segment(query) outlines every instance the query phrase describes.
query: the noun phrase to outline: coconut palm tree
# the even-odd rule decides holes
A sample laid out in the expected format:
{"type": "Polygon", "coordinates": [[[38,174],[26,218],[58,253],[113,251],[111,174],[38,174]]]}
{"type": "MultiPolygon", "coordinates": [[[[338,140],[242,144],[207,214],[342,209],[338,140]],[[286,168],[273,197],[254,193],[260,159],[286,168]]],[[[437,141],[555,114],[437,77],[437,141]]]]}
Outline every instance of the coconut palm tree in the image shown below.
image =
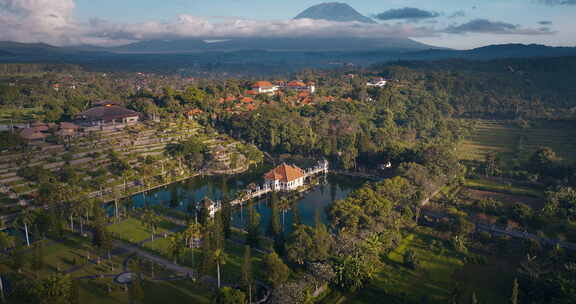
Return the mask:
{"type": "Polygon", "coordinates": [[[177,264],[178,262],[178,258],[180,255],[182,251],[184,246],[183,245],[182,238],[183,237],[178,234],[174,234],[176,235],[172,235],[169,239],[168,249],[174,260],[174,263],[177,264]]]}
{"type": "Polygon", "coordinates": [[[148,226],[151,230],[152,234],[151,236],[153,242],[154,238],[156,229],[160,222],[160,218],[154,211],[150,209],[146,209],[143,214],[142,216],[142,220],[146,226],[148,226]]]}
{"type": "Polygon", "coordinates": [[[35,218],[35,214],[30,211],[32,210],[29,209],[25,209],[20,215],[17,220],[17,222],[24,226],[27,247],[30,247],[29,232],[29,226],[34,222],[35,218]]]}
{"type": "Polygon", "coordinates": [[[217,275],[218,289],[222,288],[221,287],[221,275],[220,266],[226,264],[227,256],[223,249],[216,249],[214,252],[213,257],[217,267],[217,275]]]}
{"type": "Polygon", "coordinates": [[[193,223],[188,226],[188,227],[186,231],[184,232],[186,237],[186,244],[189,248],[193,248],[193,242],[196,240],[200,239],[202,234],[202,227],[203,226],[198,223],[193,223]]]}

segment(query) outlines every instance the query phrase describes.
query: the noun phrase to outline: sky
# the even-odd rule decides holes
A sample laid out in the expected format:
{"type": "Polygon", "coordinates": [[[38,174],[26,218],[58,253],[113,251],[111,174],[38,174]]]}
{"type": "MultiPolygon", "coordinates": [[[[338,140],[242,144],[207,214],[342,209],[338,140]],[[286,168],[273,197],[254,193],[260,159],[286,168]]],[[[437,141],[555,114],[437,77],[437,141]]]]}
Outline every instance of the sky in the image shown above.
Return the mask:
{"type": "Polygon", "coordinates": [[[432,45],[460,49],[467,49],[491,44],[514,43],[536,43],[557,46],[576,46],[576,0],[365,0],[343,1],[363,14],[376,20],[378,24],[365,24],[304,19],[295,20],[291,19],[305,9],[323,1],[299,0],[284,1],[256,0],[0,0],[0,40],[24,42],[43,42],[55,45],[72,45],[87,44],[108,46],[125,44],[141,40],[194,38],[211,39],[242,37],[293,37],[297,36],[316,37],[405,37],[432,45]]]}

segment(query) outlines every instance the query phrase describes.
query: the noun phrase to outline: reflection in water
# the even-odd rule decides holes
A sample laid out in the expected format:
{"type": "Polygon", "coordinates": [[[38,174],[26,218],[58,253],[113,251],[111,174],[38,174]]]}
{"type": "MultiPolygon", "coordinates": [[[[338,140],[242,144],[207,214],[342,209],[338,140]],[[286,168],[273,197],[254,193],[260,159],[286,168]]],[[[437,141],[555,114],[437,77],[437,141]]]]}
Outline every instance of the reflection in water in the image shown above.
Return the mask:
{"type": "MultiPolygon", "coordinates": [[[[206,197],[215,200],[227,200],[235,198],[239,191],[243,190],[251,183],[262,183],[262,174],[271,168],[264,166],[250,171],[250,173],[229,177],[224,176],[196,177],[183,182],[176,183],[160,189],[153,190],[146,194],[140,194],[133,196],[125,206],[132,208],[139,208],[160,205],[187,213],[192,213],[196,204],[206,197]]],[[[327,222],[325,209],[336,200],[344,198],[351,192],[361,186],[366,180],[333,175],[329,175],[325,182],[306,193],[295,201],[280,200],[279,205],[282,226],[285,231],[289,231],[292,224],[294,207],[296,207],[302,224],[313,225],[316,210],[320,210],[322,221],[327,222]]],[[[262,232],[266,231],[271,215],[270,198],[265,198],[255,203],[255,208],[261,216],[260,225],[262,232]]],[[[248,217],[246,207],[237,207],[233,212],[233,226],[244,227],[248,217]]]]}

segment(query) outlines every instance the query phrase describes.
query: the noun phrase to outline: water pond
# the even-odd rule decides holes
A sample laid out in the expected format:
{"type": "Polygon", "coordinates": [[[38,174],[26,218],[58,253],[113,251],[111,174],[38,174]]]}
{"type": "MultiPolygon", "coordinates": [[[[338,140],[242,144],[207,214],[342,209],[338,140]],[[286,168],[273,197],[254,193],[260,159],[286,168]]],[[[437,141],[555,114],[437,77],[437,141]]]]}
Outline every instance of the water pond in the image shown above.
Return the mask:
{"type": "MultiPolygon", "coordinates": [[[[263,174],[272,168],[269,166],[263,166],[252,169],[247,173],[230,177],[222,176],[213,176],[197,177],[145,193],[135,195],[126,203],[128,208],[136,208],[160,206],[182,213],[193,214],[196,206],[205,197],[215,200],[227,200],[235,198],[238,193],[252,183],[259,184],[263,182],[263,174]]],[[[287,231],[291,226],[293,209],[297,207],[303,224],[313,225],[316,211],[319,210],[323,221],[327,221],[325,209],[336,200],[343,199],[350,193],[364,184],[366,180],[359,178],[354,178],[330,174],[326,176],[319,177],[321,184],[302,194],[295,199],[282,202],[283,207],[281,214],[282,224],[287,231]]],[[[255,202],[255,208],[260,215],[260,224],[263,231],[268,227],[271,215],[270,195],[255,202]]],[[[233,212],[233,224],[237,227],[244,227],[247,220],[247,207],[237,208],[233,212]]],[[[109,211],[113,214],[113,209],[111,205],[109,211]]]]}

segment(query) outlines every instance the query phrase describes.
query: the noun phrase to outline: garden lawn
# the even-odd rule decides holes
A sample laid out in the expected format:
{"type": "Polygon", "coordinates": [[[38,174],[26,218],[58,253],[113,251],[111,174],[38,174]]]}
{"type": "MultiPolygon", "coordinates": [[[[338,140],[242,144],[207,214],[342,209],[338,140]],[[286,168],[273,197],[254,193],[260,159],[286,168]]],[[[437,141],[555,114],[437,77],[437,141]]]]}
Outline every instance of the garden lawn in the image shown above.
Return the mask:
{"type": "Polygon", "coordinates": [[[463,258],[455,252],[445,249],[431,249],[430,242],[434,237],[425,234],[415,233],[407,236],[398,248],[382,259],[385,264],[380,270],[373,281],[365,288],[350,297],[345,303],[378,303],[387,298],[407,299],[416,303],[424,303],[424,298],[429,301],[425,303],[447,303],[454,286],[453,273],[464,265],[463,258]],[[415,252],[419,262],[419,269],[415,271],[403,266],[403,254],[410,249],[415,252]]]}
{"type": "MultiPolygon", "coordinates": [[[[198,286],[187,280],[179,281],[156,281],[152,282],[148,281],[143,282],[144,299],[143,304],[172,303],[191,303],[206,304],[211,303],[211,292],[198,286]]],[[[80,303],[87,304],[125,304],[130,303],[128,295],[123,289],[121,285],[114,283],[112,277],[98,280],[80,280],[80,303]],[[107,283],[114,287],[112,293],[108,293],[107,283]]]]}
{"type": "MultiPolygon", "coordinates": [[[[227,256],[226,263],[221,267],[223,280],[227,282],[236,282],[240,280],[241,276],[241,270],[244,254],[245,246],[231,241],[226,241],[225,246],[225,252],[227,256]]],[[[158,239],[153,242],[148,242],[144,244],[144,248],[171,261],[174,260],[168,251],[169,239],[163,239],[158,239]]],[[[263,280],[264,276],[263,269],[263,263],[264,255],[254,250],[251,253],[252,257],[254,274],[257,279],[263,280]]],[[[179,258],[179,264],[193,268],[196,266],[192,264],[193,258],[198,262],[201,256],[201,252],[200,249],[194,249],[194,257],[191,256],[191,251],[187,248],[179,258]]],[[[214,269],[211,275],[216,278],[216,270],[214,269]]]]}
{"type": "Polygon", "coordinates": [[[501,257],[488,257],[486,265],[482,265],[468,264],[456,272],[454,276],[455,281],[461,283],[461,292],[460,303],[468,303],[475,292],[479,303],[508,303],[510,298],[513,282],[518,264],[522,257],[514,259],[509,257],[505,258],[501,257]]]}
{"type": "Polygon", "coordinates": [[[472,189],[480,190],[485,191],[490,191],[508,194],[514,195],[527,196],[533,197],[540,198],[544,196],[543,192],[533,188],[529,188],[511,184],[506,182],[502,183],[496,181],[483,179],[467,179],[465,185],[466,186],[472,189]]]}
{"type": "MultiPolygon", "coordinates": [[[[143,241],[151,237],[152,230],[145,226],[143,222],[138,219],[134,218],[129,218],[121,222],[111,225],[107,227],[109,231],[113,233],[115,237],[130,242],[134,243],[138,243],[143,241]]],[[[177,231],[184,228],[164,219],[156,230],[156,234],[161,234],[165,232],[177,231]]]]}
{"type": "MultiPolygon", "coordinates": [[[[42,240],[34,244],[42,243],[43,249],[42,247],[43,260],[46,266],[38,272],[42,276],[56,272],[59,268],[62,271],[83,263],[85,251],[86,253],[83,240],[79,237],[69,237],[62,241],[42,240]]],[[[24,253],[25,260],[32,261],[34,254],[34,249],[32,248],[24,253]]],[[[26,270],[31,272],[34,271],[30,268],[30,264],[27,264],[26,270]]]]}

